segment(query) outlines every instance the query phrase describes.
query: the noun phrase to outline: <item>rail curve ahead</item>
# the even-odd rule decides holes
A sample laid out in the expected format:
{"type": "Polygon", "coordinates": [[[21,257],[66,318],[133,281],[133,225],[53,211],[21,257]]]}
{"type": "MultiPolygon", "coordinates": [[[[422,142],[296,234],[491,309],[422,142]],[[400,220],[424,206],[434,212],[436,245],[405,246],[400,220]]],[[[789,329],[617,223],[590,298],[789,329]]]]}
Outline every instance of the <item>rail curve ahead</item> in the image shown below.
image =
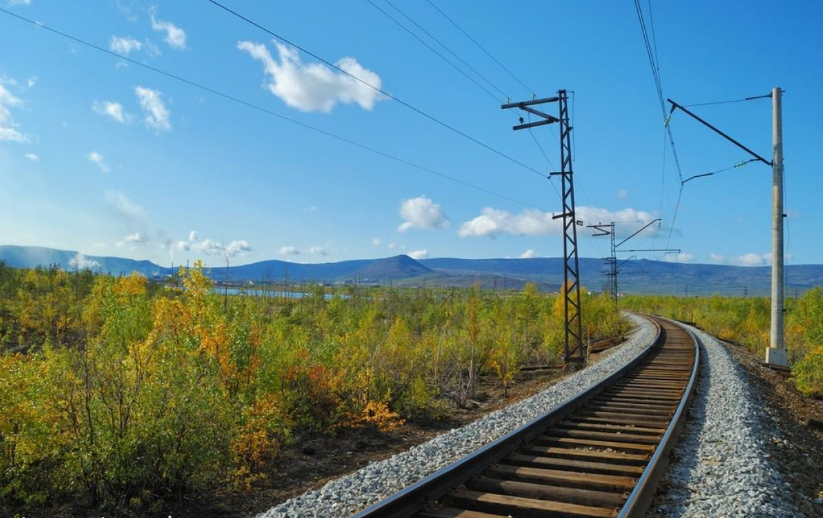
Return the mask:
{"type": "Polygon", "coordinates": [[[357,514],[354,518],[402,518],[414,516],[428,518],[639,517],[644,515],[684,420],[699,374],[700,350],[697,340],[688,330],[673,322],[655,317],[648,317],[656,324],[657,334],[654,344],[631,363],[575,398],[387,499],[357,514]]]}

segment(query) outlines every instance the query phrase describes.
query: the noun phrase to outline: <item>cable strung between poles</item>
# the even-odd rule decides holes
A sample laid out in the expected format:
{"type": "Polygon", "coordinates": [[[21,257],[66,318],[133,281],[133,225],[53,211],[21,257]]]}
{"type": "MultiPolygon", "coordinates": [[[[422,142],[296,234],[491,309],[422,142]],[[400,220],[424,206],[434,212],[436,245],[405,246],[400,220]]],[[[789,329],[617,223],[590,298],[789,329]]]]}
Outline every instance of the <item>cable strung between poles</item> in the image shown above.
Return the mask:
{"type": "Polygon", "coordinates": [[[769,93],[764,95],[755,96],[732,100],[718,101],[699,103],[683,105],[686,107],[705,106],[712,105],[717,105],[735,103],[744,102],[748,101],[761,99],[766,98],[771,98],[773,94],[769,93]]]}
{"type": "MultiPolygon", "coordinates": [[[[431,51],[468,79],[496,101],[498,100],[491,92],[480,84],[473,78],[417,35],[377,5],[371,0],[366,0],[370,5],[413,37],[431,51]]],[[[472,67],[464,60],[418,23],[388,0],[383,0],[390,6],[456,58],[500,93],[504,97],[508,99],[508,95],[472,67]]],[[[553,171],[555,166],[537,139],[529,128],[529,131],[535,144],[553,171]]],[[[559,197],[562,196],[555,185],[551,176],[547,176],[552,187],[559,197]]],[[[546,177],[541,174],[540,177],[546,177]]]]}
{"type": "Polygon", "coordinates": [[[533,89],[531,89],[526,85],[506,67],[478,42],[473,38],[430,0],[426,0],[429,4],[462,33],[473,43],[479,48],[490,58],[514,79],[533,96],[536,95],[533,89]]]}
{"type": "Polygon", "coordinates": [[[743,167],[749,163],[758,161],[758,159],[753,158],[748,160],[740,161],[731,166],[725,168],[696,175],[690,177],[684,180],[680,185],[683,185],[693,179],[715,175],[720,173],[734,169],[738,169],[743,167]]]}
{"type": "Polygon", "coordinates": [[[275,112],[266,108],[166,71],[109,50],[38,22],[12,12],[0,7],[0,12],[32,25],[39,29],[45,30],[79,44],[138,66],[166,77],[266,114],[334,139],[370,152],[408,166],[479,191],[533,209],[544,210],[535,205],[504,195],[412,162],[369,146],[275,112]]]}
{"type": "MultiPolygon", "coordinates": [[[[413,32],[384,10],[382,9],[371,0],[365,0],[372,6],[387,18],[393,22],[446,62],[465,77],[474,83],[477,87],[481,89],[488,95],[497,102],[499,102],[498,97],[468,74],[457,66],[451,61],[413,32]]],[[[415,22],[392,4],[387,1],[387,3],[410,21],[428,35],[428,32],[423,29],[415,22]]],[[[448,50],[445,46],[432,36],[428,36],[448,50]]]]}
{"type": "Polygon", "coordinates": [[[504,153],[425,112],[415,106],[356,76],[312,52],[263,26],[215,0],[205,0],[264,32],[312,57],[343,74],[395,101],[409,109],[478,145],[516,164],[545,178],[545,174],[504,153]]]}
{"type": "MultiPolygon", "coordinates": [[[[423,27],[395,5],[388,0],[384,0],[385,2],[430,38],[437,43],[490,86],[494,89],[504,98],[508,97],[504,92],[487,78],[468,63],[423,27]]],[[[374,5],[371,0],[367,0],[370,4],[374,5]]]]}

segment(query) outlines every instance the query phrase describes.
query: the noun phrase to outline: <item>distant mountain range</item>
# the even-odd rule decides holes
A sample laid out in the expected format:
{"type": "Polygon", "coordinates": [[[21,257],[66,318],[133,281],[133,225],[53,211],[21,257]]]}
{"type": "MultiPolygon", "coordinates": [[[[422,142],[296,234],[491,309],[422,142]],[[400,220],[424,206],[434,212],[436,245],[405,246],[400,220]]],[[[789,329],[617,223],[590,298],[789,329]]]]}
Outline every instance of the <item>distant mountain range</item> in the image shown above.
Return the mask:
{"type": "MultiPolygon", "coordinates": [[[[401,286],[450,286],[467,287],[478,281],[485,288],[520,289],[527,282],[536,282],[542,290],[556,290],[562,282],[563,268],[562,258],[506,259],[472,259],[440,258],[416,260],[404,255],[386,258],[355,260],[315,264],[305,264],[271,260],[228,268],[228,277],[231,283],[262,282],[279,282],[286,278],[293,282],[315,281],[329,283],[360,282],[366,284],[391,284],[401,286]]],[[[646,260],[627,261],[621,268],[619,286],[621,292],[690,295],[706,295],[716,293],[727,295],[764,295],[770,292],[770,267],[741,267],[721,265],[672,263],[646,260]]],[[[135,271],[152,278],[163,278],[173,270],[150,262],[115,257],[85,256],[76,252],[39,247],[0,246],[0,260],[13,267],[26,268],[55,265],[65,269],[86,268],[114,275],[128,274],[135,271]]],[[[787,267],[787,288],[789,296],[823,283],[823,265],[792,265],[787,267]]],[[[581,283],[592,291],[599,291],[604,280],[602,259],[580,258],[581,283]]],[[[226,280],[226,268],[214,267],[209,273],[218,283],[226,280]]]]}

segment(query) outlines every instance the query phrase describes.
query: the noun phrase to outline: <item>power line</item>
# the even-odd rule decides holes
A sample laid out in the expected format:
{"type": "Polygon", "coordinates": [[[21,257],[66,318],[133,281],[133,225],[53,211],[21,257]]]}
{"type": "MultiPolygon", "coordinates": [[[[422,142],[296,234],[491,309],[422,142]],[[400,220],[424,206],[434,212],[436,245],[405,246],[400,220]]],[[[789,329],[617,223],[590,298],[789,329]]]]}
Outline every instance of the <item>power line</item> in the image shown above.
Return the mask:
{"type": "Polygon", "coordinates": [[[654,55],[655,62],[658,66],[658,78],[659,76],[659,57],[657,48],[655,28],[654,27],[654,20],[652,8],[652,4],[651,0],[648,0],[647,2],[649,13],[649,18],[651,30],[654,55]]]}
{"type": "MultiPolygon", "coordinates": [[[[529,88],[521,81],[504,65],[492,55],[480,44],[460,26],[440,9],[430,0],[426,0],[431,6],[479,48],[489,57],[533,95],[533,91],[529,88]]],[[[433,39],[439,43],[462,62],[481,77],[505,97],[509,98],[509,96],[461,59],[438,40],[409,18],[416,25],[433,39]]],[[[537,139],[533,134],[530,127],[529,132],[533,140],[541,153],[552,168],[555,169],[555,166],[537,139]]],[[[552,129],[559,146],[559,138],[552,127],[552,129]]],[[[555,185],[552,183],[554,190],[559,194],[555,185]]],[[[384,0],[390,5],[395,6],[387,0],[384,0]]],[[[573,104],[574,102],[574,92],[573,94],[573,104]]],[[[371,0],[368,0],[371,4],[371,0]]]]}
{"type": "MultiPolygon", "coordinates": [[[[373,7],[386,17],[412,36],[427,48],[480,88],[490,96],[495,97],[490,92],[443,55],[404,25],[381,8],[371,0],[365,0],[373,7]]],[[[390,6],[430,38],[438,44],[504,96],[508,99],[508,95],[481,74],[430,32],[395,5],[389,0],[383,0],[390,6]]],[[[549,165],[555,170],[554,164],[530,128],[528,132],[540,152],[549,165]]],[[[602,255],[597,242],[584,234],[584,236],[598,255],[602,255]]],[[[557,195],[562,199],[562,195],[553,181],[553,176],[548,176],[550,184],[557,195]]],[[[527,117],[531,123],[531,114],[527,112],[527,117]]]]}
{"type": "MultiPolygon", "coordinates": [[[[650,42],[649,35],[639,0],[635,0],[635,6],[647,55],[652,72],[656,90],[663,118],[664,124],[668,137],[679,179],[682,183],[682,172],[677,154],[673,136],[669,122],[670,118],[666,111],[661,78],[659,68],[659,60],[656,59],[657,51],[656,38],[654,42],[654,51],[650,42]]],[[[652,26],[652,32],[654,32],[653,23],[653,18],[650,17],[650,22],[652,26]]]]}
{"type": "Polygon", "coordinates": [[[698,178],[710,176],[725,172],[733,169],[737,169],[741,168],[745,166],[749,163],[758,161],[758,159],[753,158],[748,160],[744,160],[737,162],[733,165],[714,171],[710,171],[689,177],[682,182],[683,185],[691,180],[698,178]]]}
{"type": "MultiPolygon", "coordinates": [[[[498,97],[451,61],[408,28],[401,23],[395,18],[381,8],[371,0],[365,0],[378,11],[405,31],[451,66],[497,102],[499,102],[498,97]]],[[[445,46],[423,29],[415,22],[391,3],[386,0],[388,4],[409,20],[435,41],[448,50],[445,46]]]]}
{"type": "Polygon", "coordinates": [[[447,15],[430,0],[426,1],[447,20],[453,25],[499,66],[513,78],[524,88],[531,94],[534,95],[534,90],[525,85],[525,84],[487,50],[464,30],[451,18],[447,15]]]}
{"type": "MultiPolygon", "coordinates": [[[[383,0],[413,24],[473,71],[485,80],[503,95],[508,98],[505,93],[484,77],[438,39],[428,31],[388,0],[383,0]]],[[[442,59],[444,60],[487,93],[490,93],[464,72],[411,31],[379,7],[371,0],[367,0],[372,6],[413,36],[442,59]]],[[[554,169],[556,169],[552,161],[530,128],[527,130],[535,144],[549,165],[554,169]]],[[[596,240],[592,239],[584,233],[584,237],[587,241],[595,250],[598,255],[602,255],[596,240]]],[[[550,185],[557,195],[562,199],[562,195],[555,184],[552,176],[549,176],[550,185]]],[[[581,187],[584,197],[588,201],[585,190],[581,187]]],[[[527,117],[531,123],[531,114],[527,112],[527,117]]],[[[552,131],[559,143],[559,140],[552,126],[552,131]]],[[[467,37],[471,38],[466,32],[460,29],[467,37]]],[[[574,93],[572,98],[574,104],[574,93]]],[[[590,201],[588,205],[592,205],[590,201]]]]}
{"type": "Polygon", "coordinates": [[[674,228],[682,196],[683,190],[683,184],[681,183],[679,190],[677,201],[673,215],[671,224],[668,235],[666,244],[666,248],[669,248],[669,245],[674,228]]]}
{"type": "Polygon", "coordinates": [[[707,102],[691,104],[684,105],[684,107],[691,107],[702,106],[715,105],[735,103],[744,102],[748,101],[761,99],[766,98],[771,98],[773,94],[769,93],[769,94],[762,95],[730,100],[707,102]]]}
{"type": "MultiPolygon", "coordinates": [[[[388,0],[383,0],[389,5],[429,37],[437,43],[469,69],[499,93],[504,98],[508,97],[504,92],[488,79],[444,44],[437,38],[388,0]]],[[[375,5],[371,0],[367,0],[370,4],[375,5]]]]}
{"type": "MultiPolygon", "coordinates": [[[[371,0],[365,0],[386,17],[412,36],[419,42],[435,54],[468,79],[498,103],[498,98],[473,78],[417,35],[377,5],[371,0]]],[[[483,76],[437,38],[388,0],[383,0],[389,5],[427,35],[471,70],[483,79],[506,98],[509,98],[505,93],[483,76]]],[[[554,165],[538,141],[532,133],[532,138],[543,156],[551,167],[554,169],[554,165]]],[[[560,195],[558,189],[551,183],[556,193],[560,195]]],[[[545,175],[537,173],[543,178],[545,175]]],[[[553,179],[549,176],[550,181],[553,179]]]]}
{"type": "Polygon", "coordinates": [[[81,39],[33,20],[9,11],[0,6],[0,12],[37,27],[95,50],[109,55],[177,81],[266,114],[334,139],[370,152],[408,166],[505,200],[531,208],[543,210],[539,207],[493,191],[412,162],[361,143],[275,112],[261,106],[158,68],[138,61],[81,39]]]}
{"type": "MultiPolygon", "coordinates": [[[[663,118],[664,130],[669,142],[673,159],[680,184],[678,198],[672,218],[672,224],[670,228],[667,240],[667,248],[668,248],[679,208],[683,189],[683,176],[670,124],[670,113],[666,112],[661,78],[659,68],[659,59],[657,53],[656,37],[654,33],[654,23],[651,11],[651,4],[649,1],[650,15],[650,22],[653,42],[650,42],[649,33],[646,26],[641,5],[639,0],[634,0],[635,7],[642,35],[647,56],[651,69],[661,111],[663,118]]],[[[662,174],[665,175],[665,167],[662,174]]]]}
{"type": "Polygon", "coordinates": [[[504,153],[427,113],[411,104],[356,76],[329,61],[293,42],[215,0],[205,0],[216,6],[281,41],[314,58],[332,68],[383,95],[393,100],[424,117],[486,149],[526,169],[545,177],[540,171],[504,153]]]}

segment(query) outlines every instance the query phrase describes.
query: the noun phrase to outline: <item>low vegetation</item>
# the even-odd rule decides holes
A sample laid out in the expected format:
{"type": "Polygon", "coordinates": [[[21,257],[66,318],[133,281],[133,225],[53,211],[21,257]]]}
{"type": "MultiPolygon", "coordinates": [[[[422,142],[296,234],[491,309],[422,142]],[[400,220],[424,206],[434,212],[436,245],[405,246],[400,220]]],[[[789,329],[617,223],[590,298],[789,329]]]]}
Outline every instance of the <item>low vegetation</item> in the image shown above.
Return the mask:
{"type": "MultiPolygon", "coordinates": [[[[0,505],[21,512],[70,501],[97,507],[156,511],[162,501],[194,491],[226,486],[245,492],[266,476],[266,466],[297,436],[308,431],[333,434],[342,429],[370,426],[390,429],[406,420],[443,415],[450,407],[471,405],[481,375],[494,377],[506,389],[523,366],[549,364],[558,358],[562,341],[562,298],[540,293],[533,284],[518,293],[452,289],[314,288],[303,298],[287,299],[274,296],[221,296],[213,291],[211,282],[199,264],[165,285],[152,284],[139,275],[118,278],[57,269],[15,269],[0,265],[0,505]]],[[[593,339],[623,334],[627,326],[607,297],[584,295],[585,335],[593,339]]]]}
{"type": "MultiPolygon", "coordinates": [[[[620,300],[622,306],[644,312],[658,314],[681,320],[694,322],[707,331],[723,339],[741,343],[757,355],[764,355],[769,344],[770,328],[770,299],[765,297],[741,298],[716,296],[709,297],[639,296],[628,296],[620,300]]],[[[817,286],[800,297],[786,300],[785,343],[789,356],[793,380],[800,391],[810,396],[823,397],[823,290],[817,286]]]]}

